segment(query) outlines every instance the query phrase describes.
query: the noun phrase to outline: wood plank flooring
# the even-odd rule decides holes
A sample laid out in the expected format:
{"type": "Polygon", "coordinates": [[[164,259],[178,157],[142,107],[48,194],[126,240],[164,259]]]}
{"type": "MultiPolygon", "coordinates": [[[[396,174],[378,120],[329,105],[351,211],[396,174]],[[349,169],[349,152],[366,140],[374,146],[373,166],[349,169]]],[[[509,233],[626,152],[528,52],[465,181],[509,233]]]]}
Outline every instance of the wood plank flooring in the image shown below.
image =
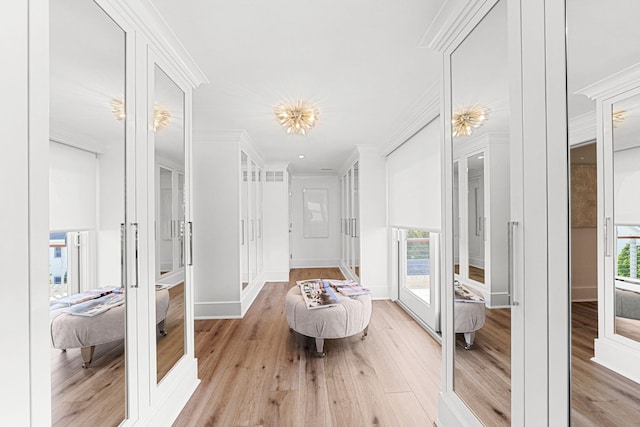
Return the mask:
{"type": "Polygon", "coordinates": [[[374,301],[368,338],[362,340],[360,335],[338,340],[325,340],[326,358],[316,358],[313,340],[289,331],[284,312],[285,294],[296,280],[315,278],[343,278],[338,269],[292,269],[290,283],[267,283],[244,319],[196,321],[196,353],[202,382],[176,421],[173,426],[363,426],[374,425],[397,426],[422,426],[433,425],[437,412],[437,399],[440,388],[440,345],[395,304],[389,301],[374,301]]]}
{"type": "MultiPolygon", "coordinates": [[[[598,315],[596,302],[572,303],[572,338],[571,417],[573,426],[640,426],[640,385],[592,361],[594,353],[594,340],[597,336],[597,323],[598,315]]],[[[485,423],[491,426],[510,425],[510,313],[508,309],[486,310],[486,323],[476,334],[475,342],[471,351],[463,350],[464,342],[461,333],[456,338],[455,388],[460,396],[485,423]]]]}
{"type": "Polygon", "coordinates": [[[485,311],[485,325],[476,332],[475,340],[471,350],[465,350],[465,343],[463,334],[456,334],[454,388],[459,396],[486,425],[493,426],[510,426],[511,390],[510,378],[511,374],[511,318],[509,309],[487,309],[485,311]]]}
{"type": "MultiPolygon", "coordinates": [[[[52,426],[73,427],[97,426],[101,427],[118,426],[126,417],[125,384],[124,339],[114,342],[96,346],[93,361],[88,369],[81,369],[82,361],[79,348],[69,349],[65,352],[57,349],[51,349],[51,384],[52,406],[52,426]]],[[[170,302],[166,328],[168,335],[160,339],[158,357],[158,367],[160,371],[167,372],[173,364],[171,360],[176,360],[175,355],[180,352],[179,342],[184,343],[184,328],[178,326],[184,323],[183,298],[183,288],[178,287],[170,293],[170,302]],[[170,342],[163,345],[164,340],[170,342]]]]}
{"type": "Polygon", "coordinates": [[[165,326],[166,336],[161,336],[156,327],[157,341],[157,355],[156,359],[157,365],[157,380],[160,381],[183,355],[185,347],[185,338],[184,331],[185,327],[184,318],[184,282],[175,285],[169,289],[170,303],[165,322],[165,326]]]}
{"type": "Polygon", "coordinates": [[[596,302],[572,303],[572,397],[571,401],[572,409],[572,426],[640,426],[640,385],[590,360],[594,354],[594,340],[597,336],[597,320],[598,314],[596,302]]]}

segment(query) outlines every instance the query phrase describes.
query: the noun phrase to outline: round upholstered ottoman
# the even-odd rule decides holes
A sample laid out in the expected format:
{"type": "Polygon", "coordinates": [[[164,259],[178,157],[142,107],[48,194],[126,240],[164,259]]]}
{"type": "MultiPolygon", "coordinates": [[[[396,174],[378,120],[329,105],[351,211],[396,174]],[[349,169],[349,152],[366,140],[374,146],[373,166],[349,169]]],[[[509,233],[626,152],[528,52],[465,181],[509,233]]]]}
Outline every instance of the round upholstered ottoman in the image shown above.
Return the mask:
{"type": "Polygon", "coordinates": [[[294,286],[287,293],[285,305],[286,318],[290,329],[304,335],[315,339],[317,355],[323,358],[324,339],[334,339],[348,337],[363,332],[363,339],[367,334],[368,325],[371,317],[371,298],[369,294],[352,297],[346,297],[338,294],[341,303],[335,306],[312,309],[307,308],[299,286],[294,286]]]}
{"type": "Polygon", "coordinates": [[[484,324],[485,320],[485,302],[474,302],[456,301],[454,304],[454,329],[455,333],[463,333],[465,340],[465,349],[469,350],[474,342],[475,335],[475,331],[479,330],[484,324]]]}

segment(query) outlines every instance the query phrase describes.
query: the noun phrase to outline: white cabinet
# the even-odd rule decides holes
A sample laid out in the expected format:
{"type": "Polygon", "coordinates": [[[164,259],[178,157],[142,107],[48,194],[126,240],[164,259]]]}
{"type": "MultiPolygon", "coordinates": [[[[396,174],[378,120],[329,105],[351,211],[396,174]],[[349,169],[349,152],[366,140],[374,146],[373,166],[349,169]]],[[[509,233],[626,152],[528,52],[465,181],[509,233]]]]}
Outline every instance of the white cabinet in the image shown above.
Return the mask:
{"type": "Polygon", "coordinates": [[[358,213],[359,209],[358,198],[358,162],[355,162],[347,171],[340,180],[341,196],[342,203],[341,210],[341,256],[342,254],[341,262],[343,269],[347,269],[347,274],[356,280],[360,277],[359,242],[359,220],[358,213]]]}
{"type": "MultiPolygon", "coordinates": [[[[193,332],[191,248],[183,232],[187,223],[187,236],[191,236],[191,91],[206,79],[155,10],[150,10],[145,3],[116,0],[57,1],[45,14],[49,25],[37,25],[50,38],[39,54],[49,59],[49,67],[33,67],[28,74],[37,75],[49,71],[49,117],[38,117],[33,124],[49,131],[49,140],[92,160],[78,165],[67,156],[62,162],[50,157],[50,167],[63,181],[50,180],[49,196],[55,202],[29,214],[35,218],[50,213],[55,218],[62,213],[70,222],[51,225],[58,234],[81,230],[89,236],[79,259],[76,265],[95,277],[86,286],[94,288],[115,284],[122,305],[109,310],[121,310],[126,318],[125,325],[109,325],[107,319],[100,318],[105,327],[122,328],[113,335],[124,339],[124,346],[106,353],[102,342],[96,342],[94,360],[83,360],[93,372],[108,371],[114,387],[102,390],[89,384],[90,392],[81,398],[103,402],[101,423],[128,425],[163,425],[177,416],[198,383],[193,332]],[[169,298],[165,289],[158,293],[156,284],[179,271],[180,292],[169,298]],[[88,200],[92,206],[78,206],[77,217],[65,215],[57,204],[75,200],[88,200]],[[184,338],[173,342],[169,351],[163,338],[158,336],[158,324],[165,320],[167,334],[184,338]],[[156,313],[156,300],[167,301],[174,310],[156,313]],[[92,219],[92,223],[82,223],[87,213],[92,219]],[[79,27],[72,29],[68,22],[78,23],[79,27]],[[110,393],[106,400],[101,392],[110,393]]],[[[50,398],[52,408],[36,405],[43,418],[36,422],[12,422],[16,425],[87,424],[86,416],[95,418],[98,407],[76,412],[77,398],[56,375],[45,381],[40,369],[35,369],[50,398]],[[57,391],[52,396],[50,384],[57,391]]],[[[65,357],[51,357],[52,352],[32,352],[46,356],[45,366],[54,366],[53,374],[64,364],[84,362],[65,357]]],[[[42,299],[39,285],[28,290],[34,301],[49,301],[49,295],[42,299]]],[[[29,261],[35,265],[47,264],[47,259],[38,254],[29,261]]],[[[52,328],[46,325],[46,345],[52,344],[52,328]]],[[[31,390],[34,396],[46,395],[42,390],[31,390]]],[[[46,175],[46,164],[38,173],[46,175]]],[[[39,355],[33,362],[43,363],[39,355]]],[[[39,334],[32,341],[43,339],[39,334]]]]}
{"type": "Polygon", "coordinates": [[[262,271],[264,267],[263,232],[263,161],[253,148],[248,134],[243,131],[221,131],[201,136],[194,139],[194,192],[200,195],[194,202],[194,220],[198,228],[194,240],[195,314],[197,318],[222,318],[242,316],[250,306],[264,283],[262,271]]]}
{"type": "Polygon", "coordinates": [[[341,196],[341,257],[340,268],[345,277],[355,280],[370,288],[375,298],[388,298],[390,294],[388,275],[388,235],[386,219],[386,159],[381,155],[376,147],[358,146],[345,166],[340,180],[341,196]]]}
{"type": "Polygon", "coordinates": [[[485,134],[468,141],[457,143],[454,147],[454,198],[453,202],[454,216],[454,266],[456,280],[481,293],[484,297],[488,307],[507,306],[509,302],[507,250],[507,238],[509,215],[509,151],[508,136],[500,134],[485,134]]]}
{"type": "Polygon", "coordinates": [[[185,183],[185,177],[184,172],[175,167],[165,166],[166,161],[163,165],[162,160],[158,160],[158,164],[156,168],[156,227],[155,235],[156,241],[156,282],[164,284],[176,284],[184,281],[185,249],[185,199],[184,195],[185,183]]]}

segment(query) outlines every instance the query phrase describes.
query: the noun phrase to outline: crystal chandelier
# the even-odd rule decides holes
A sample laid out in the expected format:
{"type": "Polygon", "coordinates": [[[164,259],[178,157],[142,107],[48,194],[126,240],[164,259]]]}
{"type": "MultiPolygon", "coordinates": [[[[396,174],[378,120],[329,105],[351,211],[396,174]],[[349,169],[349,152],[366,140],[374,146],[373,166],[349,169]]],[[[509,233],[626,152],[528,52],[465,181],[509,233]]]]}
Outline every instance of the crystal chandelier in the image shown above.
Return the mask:
{"type": "MultiPolygon", "coordinates": [[[[153,127],[154,133],[169,125],[171,117],[171,113],[165,108],[155,103],[154,108],[154,114],[153,127]]],[[[110,104],[112,112],[117,120],[121,120],[125,119],[126,115],[123,100],[121,99],[113,99],[110,104]]]]}
{"type": "Polygon", "coordinates": [[[482,125],[484,121],[488,119],[489,109],[478,105],[463,106],[453,113],[452,124],[453,137],[462,136],[468,136],[472,134],[473,130],[482,125]]]}
{"type": "Polygon", "coordinates": [[[281,102],[273,108],[276,119],[280,125],[286,128],[288,134],[298,134],[305,135],[307,131],[314,127],[319,117],[319,111],[315,106],[308,102],[301,100],[297,100],[292,102],[281,102]]]}

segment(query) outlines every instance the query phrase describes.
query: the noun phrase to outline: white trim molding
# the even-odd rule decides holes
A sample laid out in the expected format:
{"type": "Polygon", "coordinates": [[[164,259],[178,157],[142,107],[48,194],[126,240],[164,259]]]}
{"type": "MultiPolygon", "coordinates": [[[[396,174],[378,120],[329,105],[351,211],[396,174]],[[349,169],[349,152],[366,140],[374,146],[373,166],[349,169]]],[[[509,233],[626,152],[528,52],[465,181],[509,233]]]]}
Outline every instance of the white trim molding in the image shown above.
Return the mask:
{"type": "Polygon", "coordinates": [[[569,144],[572,146],[596,140],[597,130],[596,112],[593,110],[570,119],[569,124],[569,144]]]}
{"type": "Polygon", "coordinates": [[[407,110],[407,114],[402,117],[408,117],[398,127],[391,137],[390,142],[383,147],[379,153],[383,156],[387,156],[396,149],[435,119],[440,115],[440,98],[441,82],[437,81],[414,102],[407,110]]]}
{"type": "Polygon", "coordinates": [[[576,94],[580,94],[585,95],[591,99],[601,99],[611,97],[640,86],[640,63],[638,63],[590,85],[576,92],[576,94]]]}
{"type": "Polygon", "coordinates": [[[467,26],[473,17],[482,7],[487,0],[450,0],[445,2],[430,25],[425,32],[419,43],[419,47],[428,47],[433,49],[438,52],[444,52],[453,42],[467,26]]]}

